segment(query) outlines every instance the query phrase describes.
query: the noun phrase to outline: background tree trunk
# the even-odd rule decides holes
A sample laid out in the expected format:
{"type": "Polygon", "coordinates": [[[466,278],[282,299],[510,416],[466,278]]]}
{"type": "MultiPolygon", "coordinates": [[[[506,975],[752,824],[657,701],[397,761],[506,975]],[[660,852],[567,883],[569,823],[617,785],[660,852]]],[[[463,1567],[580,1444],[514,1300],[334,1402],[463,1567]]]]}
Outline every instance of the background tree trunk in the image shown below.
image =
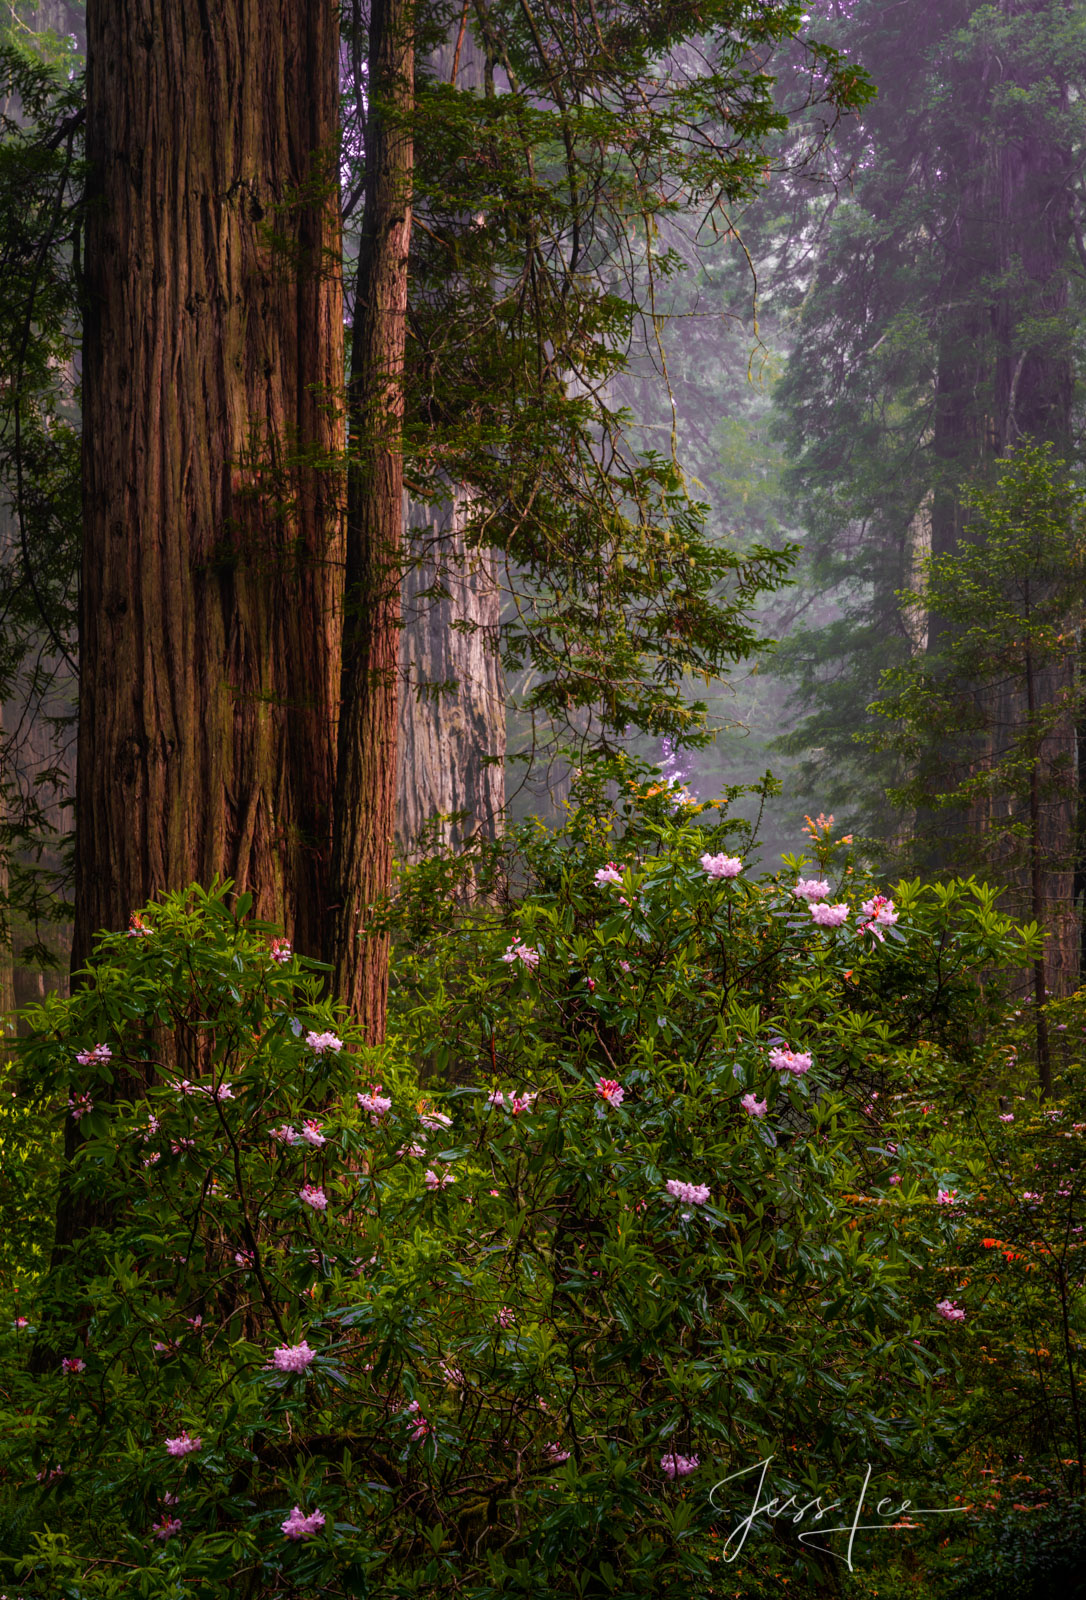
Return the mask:
{"type": "Polygon", "coordinates": [[[405,0],[372,0],[369,28],[368,114],[365,133],[366,189],[352,335],[349,404],[350,438],[342,673],[332,872],[334,891],[327,945],[334,993],[346,1002],[373,1042],[383,1039],[387,1005],[389,938],[378,930],[362,936],[365,907],[387,891],[391,872],[395,818],[397,710],[403,547],[403,379],[408,266],[412,213],[413,141],[409,123],[414,101],[414,46],[411,5],[405,0]]]}
{"type": "Polygon", "coordinates": [[[492,554],[467,548],[461,529],[469,507],[463,493],[454,493],[452,501],[435,515],[425,507],[409,503],[408,536],[416,561],[404,578],[399,720],[396,839],[398,851],[410,858],[422,830],[439,814],[452,817],[439,828],[441,841],[457,849],[471,836],[497,837],[504,807],[505,691],[499,656],[500,596],[492,554]],[[436,587],[448,593],[438,599],[427,592],[436,587]]]}
{"type": "Polygon", "coordinates": [[[330,838],[338,657],[341,494],[327,458],[340,449],[343,337],[337,172],[338,8],[329,0],[229,0],[210,8],[191,0],[154,8],[135,0],[88,0],[86,299],[83,368],[84,494],[74,967],[85,961],[95,929],[123,927],[131,910],[157,891],[222,874],[254,893],[257,913],[281,921],[301,951],[320,951],[330,838]]]}

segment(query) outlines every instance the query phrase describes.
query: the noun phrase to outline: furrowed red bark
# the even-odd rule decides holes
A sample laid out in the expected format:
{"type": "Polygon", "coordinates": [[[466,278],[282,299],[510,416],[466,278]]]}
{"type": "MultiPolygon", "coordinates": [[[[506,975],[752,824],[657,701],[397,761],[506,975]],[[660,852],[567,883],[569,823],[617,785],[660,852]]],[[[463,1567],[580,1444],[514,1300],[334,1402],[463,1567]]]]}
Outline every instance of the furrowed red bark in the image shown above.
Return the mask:
{"type": "Polygon", "coordinates": [[[95,930],[123,928],[132,910],[158,891],[223,875],[254,894],[256,913],[281,922],[300,950],[317,955],[322,947],[334,782],[342,503],[335,457],[341,449],[343,330],[336,150],[338,117],[338,9],[332,0],[180,0],[158,7],[141,0],[89,0],[86,145],[90,171],[86,228],[83,381],[84,555],[82,573],[74,970],[87,959],[95,930]]]}
{"type": "Polygon", "coordinates": [[[333,988],[375,1043],[384,1035],[388,982],[388,938],[380,930],[363,930],[367,906],[387,891],[391,872],[396,798],[396,748],[403,535],[403,383],[408,261],[412,214],[413,143],[409,120],[414,98],[413,6],[406,0],[372,0],[369,30],[369,102],[366,129],[366,190],[353,327],[349,395],[350,460],[348,470],[346,569],[341,693],[332,870],[333,896],[327,954],[333,968],[333,988]]]}

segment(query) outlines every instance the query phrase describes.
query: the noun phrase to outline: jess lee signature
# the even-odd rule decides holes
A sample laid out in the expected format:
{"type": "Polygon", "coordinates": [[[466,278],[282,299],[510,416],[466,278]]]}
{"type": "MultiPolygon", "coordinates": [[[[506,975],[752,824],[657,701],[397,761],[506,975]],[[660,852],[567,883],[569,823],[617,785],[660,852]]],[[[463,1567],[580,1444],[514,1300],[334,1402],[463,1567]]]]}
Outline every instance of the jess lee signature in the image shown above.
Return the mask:
{"type": "Polygon", "coordinates": [[[741,1469],[718,1481],[710,1491],[709,1500],[717,1511],[724,1510],[715,1497],[725,1484],[759,1473],[751,1510],[732,1530],[720,1552],[725,1562],[734,1562],[742,1550],[755,1519],[762,1516],[772,1519],[787,1517],[795,1526],[807,1519],[813,1525],[798,1534],[799,1542],[843,1560],[850,1571],[854,1570],[852,1557],[856,1534],[871,1531],[903,1531],[911,1525],[899,1519],[952,1514],[964,1511],[967,1507],[916,1508],[909,1499],[896,1504],[892,1497],[883,1497],[874,1508],[874,1513],[881,1521],[862,1523],[861,1518],[873,1470],[867,1463],[864,1480],[851,1511],[850,1521],[823,1527],[821,1519],[845,1506],[843,1500],[834,1500],[823,1506],[821,1494],[804,1503],[798,1503],[796,1495],[776,1496],[763,1500],[766,1476],[774,1456],[770,1456],[752,1466],[741,1469]],[[814,1542],[834,1534],[848,1534],[845,1552],[814,1542]]]}

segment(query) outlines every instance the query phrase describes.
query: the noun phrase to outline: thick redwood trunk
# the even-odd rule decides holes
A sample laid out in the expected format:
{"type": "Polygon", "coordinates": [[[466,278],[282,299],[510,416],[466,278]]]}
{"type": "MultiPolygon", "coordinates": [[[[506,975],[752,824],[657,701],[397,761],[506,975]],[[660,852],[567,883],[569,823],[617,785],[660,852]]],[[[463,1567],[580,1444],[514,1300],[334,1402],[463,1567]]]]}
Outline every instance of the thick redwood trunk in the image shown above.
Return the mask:
{"type": "Polygon", "coordinates": [[[404,0],[373,0],[369,17],[369,110],[366,128],[366,191],[353,325],[349,409],[350,445],[342,679],[332,875],[334,898],[327,943],[335,993],[346,1002],[373,1042],[383,1037],[387,1004],[388,940],[380,931],[363,932],[366,906],[386,892],[391,874],[396,791],[396,748],[403,535],[403,381],[413,150],[409,119],[414,101],[413,7],[404,0]]]}
{"type": "Polygon", "coordinates": [[[338,666],[341,497],[336,471],[320,463],[340,448],[343,339],[336,149],[338,109],[338,9],[331,0],[177,0],[165,7],[136,0],[88,0],[86,299],[83,363],[85,544],[82,576],[75,967],[86,958],[95,929],[125,926],[131,909],[159,890],[223,874],[254,893],[256,912],[283,922],[300,950],[320,951],[330,840],[338,666]]]}

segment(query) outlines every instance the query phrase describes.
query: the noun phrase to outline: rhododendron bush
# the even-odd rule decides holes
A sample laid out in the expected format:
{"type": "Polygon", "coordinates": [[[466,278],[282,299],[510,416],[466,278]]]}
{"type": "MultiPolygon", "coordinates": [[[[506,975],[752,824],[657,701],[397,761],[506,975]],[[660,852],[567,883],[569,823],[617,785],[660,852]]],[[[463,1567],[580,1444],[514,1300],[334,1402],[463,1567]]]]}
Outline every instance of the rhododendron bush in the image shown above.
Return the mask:
{"type": "Polygon", "coordinates": [[[26,1278],[3,1344],[3,1583],[26,1596],[255,1595],[685,1596],[758,1592],[761,1575],[817,1558],[770,1526],[754,1531],[737,1565],[723,1564],[720,1551],[746,1499],[709,1488],[772,1453],[778,1492],[820,1493],[869,1463],[902,1491],[939,1465],[965,1324],[939,1306],[961,1299],[940,1273],[947,1205],[919,1214],[885,1131],[948,1066],[978,1060],[994,989],[976,976],[1023,959],[1023,939],[978,887],[869,883],[822,818],[782,876],[760,875],[743,824],[624,776],[588,774],[561,833],[528,828],[510,840],[506,865],[475,870],[476,898],[448,894],[457,864],[430,861],[406,876],[391,917],[398,936],[390,1042],[368,1049],[321,995],[324,969],[295,955],[220,884],[145,906],[131,933],[103,936],[83,988],[37,1008],[16,1069],[28,1127],[60,1126],[70,1106],[66,1212],[73,1240],[49,1271],[26,1278]]]}

